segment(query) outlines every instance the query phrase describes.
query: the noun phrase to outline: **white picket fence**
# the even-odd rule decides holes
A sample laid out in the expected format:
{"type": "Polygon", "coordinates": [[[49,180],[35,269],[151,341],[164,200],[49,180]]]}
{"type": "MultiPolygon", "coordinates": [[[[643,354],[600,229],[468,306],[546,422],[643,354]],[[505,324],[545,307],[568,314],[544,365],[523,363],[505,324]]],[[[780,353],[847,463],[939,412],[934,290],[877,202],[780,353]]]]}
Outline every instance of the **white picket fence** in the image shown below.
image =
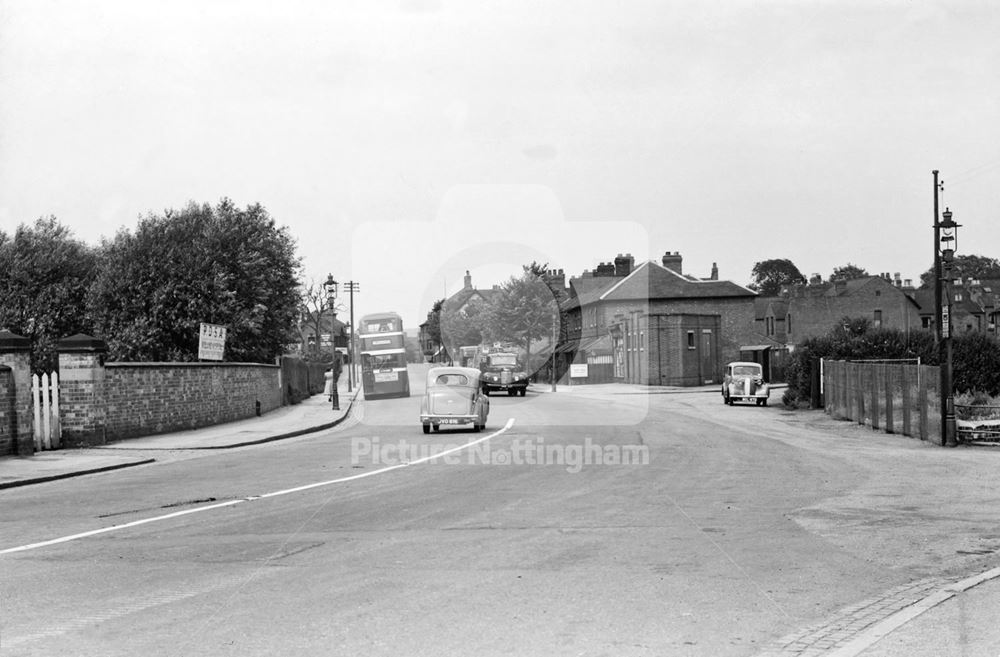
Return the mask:
{"type": "Polygon", "coordinates": [[[34,441],[36,452],[60,447],[61,428],[59,421],[59,405],[58,374],[54,372],[50,374],[32,375],[32,394],[34,417],[34,441]]]}

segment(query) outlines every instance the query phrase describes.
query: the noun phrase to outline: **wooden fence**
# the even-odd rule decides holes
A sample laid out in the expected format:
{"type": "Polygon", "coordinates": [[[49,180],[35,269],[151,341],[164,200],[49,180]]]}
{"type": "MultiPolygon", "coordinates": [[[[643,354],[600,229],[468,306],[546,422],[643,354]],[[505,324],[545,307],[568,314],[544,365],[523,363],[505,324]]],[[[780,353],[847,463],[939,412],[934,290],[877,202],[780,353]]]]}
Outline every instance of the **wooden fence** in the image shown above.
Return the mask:
{"type": "Polygon", "coordinates": [[[926,440],[938,441],[941,434],[939,380],[939,368],[935,366],[885,362],[823,361],[823,393],[826,412],[835,418],[852,420],[889,433],[898,433],[926,440]]]}

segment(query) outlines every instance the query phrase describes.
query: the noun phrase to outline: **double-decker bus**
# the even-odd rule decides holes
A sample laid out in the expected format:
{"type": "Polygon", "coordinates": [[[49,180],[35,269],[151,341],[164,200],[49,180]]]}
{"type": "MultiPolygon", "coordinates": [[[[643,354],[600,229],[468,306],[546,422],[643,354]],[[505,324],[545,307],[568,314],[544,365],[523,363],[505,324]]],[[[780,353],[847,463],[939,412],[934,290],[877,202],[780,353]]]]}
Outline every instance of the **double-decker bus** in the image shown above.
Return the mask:
{"type": "Polygon", "coordinates": [[[403,326],[401,316],[393,311],[364,315],[357,328],[357,336],[359,343],[363,390],[366,399],[385,397],[409,397],[410,390],[405,353],[403,326]]]}

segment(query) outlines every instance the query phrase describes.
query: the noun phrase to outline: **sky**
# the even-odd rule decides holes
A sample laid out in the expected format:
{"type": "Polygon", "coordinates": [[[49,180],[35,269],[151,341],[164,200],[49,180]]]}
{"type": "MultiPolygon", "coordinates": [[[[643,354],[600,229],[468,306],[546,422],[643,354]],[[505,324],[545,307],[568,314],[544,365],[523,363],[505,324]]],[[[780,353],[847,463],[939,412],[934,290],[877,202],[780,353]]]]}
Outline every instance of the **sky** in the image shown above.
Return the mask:
{"type": "Polygon", "coordinates": [[[410,328],[423,321],[434,300],[458,291],[468,270],[476,288],[502,283],[534,260],[571,276],[628,252],[640,261],[680,251],[685,273],[707,278],[717,262],[720,278],[747,284],[756,261],[787,257],[807,276],[850,263],[916,280],[933,262],[933,169],[945,183],[940,201],[961,225],[957,253],[1000,256],[1000,14],[989,1],[617,1],[341,0],[173,2],[0,0],[0,231],[53,214],[87,244],[135,227],[140,216],[229,197],[239,206],[260,203],[296,239],[305,281],[358,281],[354,314],[396,309],[410,328]]]}

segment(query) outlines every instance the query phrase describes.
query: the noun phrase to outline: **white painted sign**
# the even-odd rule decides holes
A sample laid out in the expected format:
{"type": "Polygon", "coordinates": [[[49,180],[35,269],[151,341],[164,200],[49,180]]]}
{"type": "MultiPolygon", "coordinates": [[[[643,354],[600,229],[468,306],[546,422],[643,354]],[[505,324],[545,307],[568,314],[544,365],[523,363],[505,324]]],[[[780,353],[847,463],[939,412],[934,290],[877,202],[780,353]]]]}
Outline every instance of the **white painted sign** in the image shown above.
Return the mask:
{"type": "Polygon", "coordinates": [[[199,350],[198,359],[222,361],[224,352],[227,329],[225,326],[201,323],[200,328],[199,350]]]}
{"type": "Polygon", "coordinates": [[[570,364],[570,378],[584,378],[588,377],[588,364],[584,363],[585,364],[570,364]]]}

